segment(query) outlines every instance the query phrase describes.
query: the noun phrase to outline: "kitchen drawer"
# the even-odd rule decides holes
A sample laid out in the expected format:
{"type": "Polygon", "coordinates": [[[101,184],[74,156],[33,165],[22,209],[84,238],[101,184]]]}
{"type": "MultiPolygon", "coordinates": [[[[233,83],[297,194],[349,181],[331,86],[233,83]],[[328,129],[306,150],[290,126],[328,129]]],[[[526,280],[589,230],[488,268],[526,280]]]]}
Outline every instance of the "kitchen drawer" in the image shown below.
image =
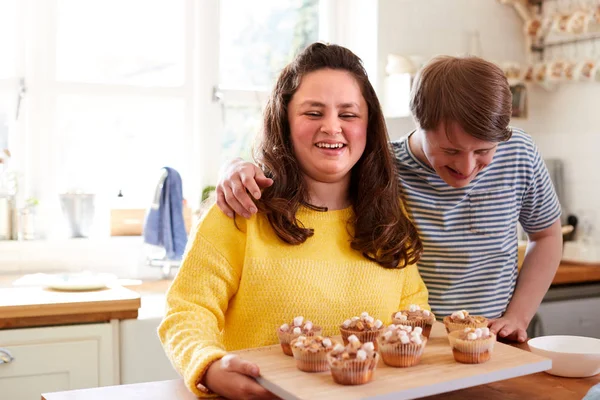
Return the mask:
{"type": "Polygon", "coordinates": [[[26,345],[16,345],[4,347],[9,350],[14,358],[12,362],[0,365],[0,391],[3,399],[39,399],[42,392],[48,392],[97,387],[99,378],[98,342],[94,340],[83,340],[26,345]]]}
{"type": "Polygon", "coordinates": [[[0,330],[0,348],[8,350],[14,358],[10,363],[0,364],[0,399],[39,400],[42,392],[48,392],[87,388],[118,384],[118,359],[115,355],[113,332],[115,328],[112,323],[26,329],[0,330]]]}

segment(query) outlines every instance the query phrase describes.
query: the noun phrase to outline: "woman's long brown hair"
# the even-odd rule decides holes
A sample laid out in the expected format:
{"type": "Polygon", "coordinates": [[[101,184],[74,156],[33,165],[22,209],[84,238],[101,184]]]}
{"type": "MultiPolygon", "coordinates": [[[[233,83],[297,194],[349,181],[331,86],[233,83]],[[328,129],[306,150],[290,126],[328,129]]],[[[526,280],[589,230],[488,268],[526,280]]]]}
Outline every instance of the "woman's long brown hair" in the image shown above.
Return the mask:
{"type": "Polygon", "coordinates": [[[402,210],[397,177],[384,119],[380,104],[360,59],[349,50],[342,46],[314,43],[301,52],[294,60],[282,70],[268,102],[264,115],[264,127],[261,141],[255,151],[255,158],[267,176],[274,178],[274,184],[265,190],[257,204],[260,211],[265,214],[278,237],[287,243],[295,245],[305,242],[313,234],[313,230],[296,219],[296,213],[301,205],[309,206],[309,194],[291,144],[287,107],[299,86],[303,76],[314,71],[324,69],[342,70],[351,73],[359,84],[368,107],[367,141],[364,153],[352,169],[349,196],[354,209],[354,216],[349,231],[352,235],[351,247],[360,252],[368,259],[374,261],[387,268],[402,268],[417,261],[422,253],[422,245],[415,227],[402,210]]]}

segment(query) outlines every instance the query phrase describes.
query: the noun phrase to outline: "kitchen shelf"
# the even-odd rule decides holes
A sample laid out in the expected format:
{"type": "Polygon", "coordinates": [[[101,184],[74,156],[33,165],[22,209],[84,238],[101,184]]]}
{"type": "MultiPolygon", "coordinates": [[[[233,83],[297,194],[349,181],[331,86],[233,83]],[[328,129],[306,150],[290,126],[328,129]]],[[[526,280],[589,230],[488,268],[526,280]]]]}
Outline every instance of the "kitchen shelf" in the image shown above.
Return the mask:
{"type": "Polygon", "coordinates": [[[543,52],[547,48],[573,44],[593,41],[600,40],[600,34],[595,34],[595,35],[583,37],[579,37],[557,41],[550,42],[539,44],[535,44],[531,46],[531,52],[543,52]]]}

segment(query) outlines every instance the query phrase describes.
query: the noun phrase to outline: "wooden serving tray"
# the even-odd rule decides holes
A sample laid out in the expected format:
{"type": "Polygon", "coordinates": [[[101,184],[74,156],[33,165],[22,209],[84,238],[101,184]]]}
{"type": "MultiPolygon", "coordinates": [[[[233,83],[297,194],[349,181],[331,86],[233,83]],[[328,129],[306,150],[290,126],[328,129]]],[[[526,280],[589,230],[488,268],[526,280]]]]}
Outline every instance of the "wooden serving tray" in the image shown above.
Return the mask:
{"type": "Polygon", "coordinates": [[[261,377],[257,381],[267,389],[285,400],[316,399],[375,399],[379,400],[388,399],[400,400],[410,399],[442,393],[544,371],[551,368],[551,360],[536,355],[527,351],[496,342],[491,360],[483,364],[469,365],[457,363],[454,359],[443,324],[437,322],[434,326],[420,362],[417,366],[406,368],[387,367],[381,360],[374,374],[374,378],[369,384],[354,386],[345,386],[337,384],[333,381],[330,372],[314,373],[306,373],[296,369],[294,358],[284,355],[279,345],[246,350],[236,352],[243,358],[256,363],[260,367],[261,377]]]}

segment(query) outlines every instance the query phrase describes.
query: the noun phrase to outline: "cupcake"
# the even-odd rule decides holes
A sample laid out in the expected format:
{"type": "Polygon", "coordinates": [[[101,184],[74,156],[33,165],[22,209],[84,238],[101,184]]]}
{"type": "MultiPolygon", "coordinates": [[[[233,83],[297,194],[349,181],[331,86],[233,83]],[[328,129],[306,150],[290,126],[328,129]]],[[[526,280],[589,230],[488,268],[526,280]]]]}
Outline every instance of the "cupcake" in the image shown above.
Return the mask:
{"type": "Polygon", "coordinates": [[[374,342],[361,343],[356,335],[350,335],[347,339],[349,343],[345,347],[340,344],[335,345],[333,349],[327,355],[327,359],[329,364],[333,379],[337,383],[345,385],[357,385],[364,384],[372,380],[375,369],[379,360],[379,354],[375,351],[374,342]]]}
{"type": "Polygon", "coordinates": [[[482,328],[473,328],[469,327],[462,330],[456,330],[450,333],[448,336],[455,360],[460,363],[471,364],[484,363],[490,359],[496,339],[496,335],[490,331],[488,327],[482,328]]]}
{"type": "Polygon", "coordinates": [[[290,344],[292,340],[300,336],[314,336],[321,335],[322,330],[321,327],[314,326],[312,322],[304,319],[302,315],[294,318],[291,324],[286,323],[280,326],[277,330],[278,337],[283,351],[285,355],[293,356],[290,344]]]}
{"type": "Polygon", "coordinates": [[[443,321],[445,325],[447,333],[457,330],[463,330],[468,327],[477,328],[484,328],[488,326],[488,321],[486,317],[480,316],[473,316],[469,314],[466,310],[462,310],[453,313],[449,316],[444,317],[443,321]]]}
{"type": "Polygon", "coordinates": [[[379,335],[384,329],[383,322],[380,320],[376,320],[366,312],[363,312],[360,317],[352,317],[351,319],[345,320],[339,328],[345,345],[348,345],[348,339],[351,335],[355,335],[361,343],[373,342],[375,346],[375,350],[377,350],[377,344],[376,340],[379,335]]]}
{"type": "Polygon", "coordinates": [[[305,372],[320,372],[329,370],[329,364],[326,356],[328,352],[332,350],[334,346],[337,342],[333,341],[329,338],[325,338],[321,336],[301,336],[291,341],[291,349],[298,369],[305,372]]]}
{"type": "Polygon", "coordinates": [[[421,327],[423,336],[429,338],[432,326],[435,321],[435,316],[430,310],[421,310],[420,306],[411,304],[407,310],[402,310],[392,314],[392,323],[398,325],[404,325],[414,327],[421,327]]]}
{"type": "Polygon", "coordinates": [[[419,327],[412,328],[411,326],[392,324],[386,328],[382,334],[378,337],[379,351],[385,364],[394,367],[409,367],[418,364],[428,339],[423,334],[423,329],[419,327]]]}

